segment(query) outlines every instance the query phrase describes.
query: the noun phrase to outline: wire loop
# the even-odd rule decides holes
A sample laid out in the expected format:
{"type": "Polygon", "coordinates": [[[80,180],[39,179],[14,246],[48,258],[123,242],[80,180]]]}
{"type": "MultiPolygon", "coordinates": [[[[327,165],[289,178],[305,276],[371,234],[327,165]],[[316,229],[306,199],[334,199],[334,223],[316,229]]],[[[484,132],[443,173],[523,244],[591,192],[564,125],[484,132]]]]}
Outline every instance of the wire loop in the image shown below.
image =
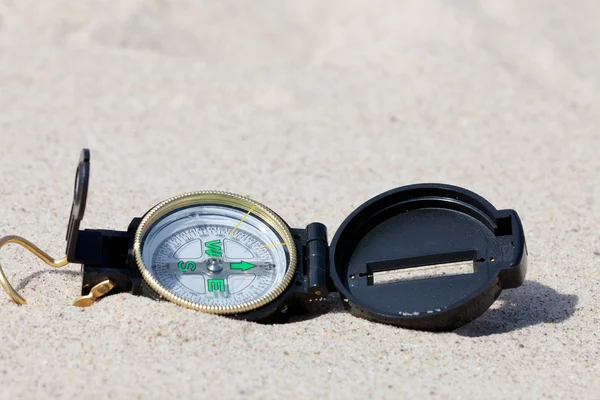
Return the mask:
{"type": "MultiPolygon", "coordinates": [[[[0,249],[4,246],[11,243],[20,245],[32,253],[52,268],[59,268],[68,264],[67,256],[60,259],[55,259],[50,256],[28,240],[18,236],[12,235],[0,237],[0,249]]],[[[27,303],[23,297],[19,295],[9,282],[0,264],[0,284],[12,300],[19,305],[23,305],[27,303]]]]}

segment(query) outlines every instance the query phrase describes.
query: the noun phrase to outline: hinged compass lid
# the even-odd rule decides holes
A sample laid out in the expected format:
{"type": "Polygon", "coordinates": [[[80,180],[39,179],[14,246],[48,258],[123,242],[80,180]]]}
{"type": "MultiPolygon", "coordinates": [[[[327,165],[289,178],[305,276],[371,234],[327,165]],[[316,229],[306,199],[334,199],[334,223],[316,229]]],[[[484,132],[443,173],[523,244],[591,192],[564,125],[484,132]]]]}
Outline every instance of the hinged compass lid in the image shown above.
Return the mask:
{"type": "Polygon", "coordinates": [[[516,287],[522,284],[526,271],[526,249],[522,225],[516,212],[512,210],[497,210],[483,198],[472,192],[458,187],[440,184],[420,184],[394,189],[369,200],[348,216],[336,233],[330,247],[330,274],[334,284],[343,296],[353,314],[368,319],[409,328],[431,330],[451,330],[470,322],[488,309],[503,289],[516,287]]]}

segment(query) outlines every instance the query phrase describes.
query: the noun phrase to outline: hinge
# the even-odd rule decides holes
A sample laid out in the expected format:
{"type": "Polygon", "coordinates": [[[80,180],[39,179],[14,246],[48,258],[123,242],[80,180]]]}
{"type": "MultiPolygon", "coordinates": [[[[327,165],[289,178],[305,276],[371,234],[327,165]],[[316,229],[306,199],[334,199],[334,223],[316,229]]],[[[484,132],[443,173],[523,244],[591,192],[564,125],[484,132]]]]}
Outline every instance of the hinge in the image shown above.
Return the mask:
{"type": "Polygon", "coordinates": [[[306,227],[307,236],[305,244],[305,257],[308,287],[308,291],[315,295],[323,298],[327,297],[329,291],[327,287],[328,271],[328,256],[327,233],[326,226],[320,223],[311,223],[306,227]]]}
{"type": "Polygon", "coordinates": [[[79,231],[73,259],[69,262],[82,264],[83,281],[82,286],[82,295],[88,295],[93,287],[106,280],[110,280],[114,287],[110,293],[126,292],[130,291],[132,287],[131,271],[128,267],[128,259],[131,236],[128,232],[104,230],[86,230],[79,231]]]}

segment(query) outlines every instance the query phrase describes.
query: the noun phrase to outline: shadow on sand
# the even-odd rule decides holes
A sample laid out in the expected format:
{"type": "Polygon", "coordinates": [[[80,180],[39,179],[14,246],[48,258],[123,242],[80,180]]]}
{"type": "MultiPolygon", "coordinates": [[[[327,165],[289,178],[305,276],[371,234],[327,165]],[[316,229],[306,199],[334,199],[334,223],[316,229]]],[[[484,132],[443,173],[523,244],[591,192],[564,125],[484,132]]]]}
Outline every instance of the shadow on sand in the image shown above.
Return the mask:
{"type": "MultiPolygon", "coordinates": [[[[542,323],[560,323],[568,319],[574,314],[578,299],[577,295],[560,293],[550,287],[534,281],[526,281],[521,287],[503,291],[493,306],[481,316],[470,323],[453,331],[458,335],[468,337],[479,337],[510,332],[542,323]]],[[[298,322],[312,319],[329,312],[347,312],[343,306],[340,296],[336,293],[331,296],[321,309],[309,314],[298,315],[285,322],[298,322]]],[[[72,276],[78,276],[81,272],[71,271],[50,270],[32,273],[20,282],[15,290],[20,291],[40,275],[50,273],[72,276]]],[[[269,323],[282,323],[277,321],[269,321],[269,323]]]]}
{"type": "Polygon", "coordinates": [[[454,331],[458,335],[469,337],[476,337],[504,333],[543,323],[559,323],[565,321],[574,314],[578,299],[577,295],[560,293],[550,287],[534,281],[526,281],[521,287],[503,291],[494,305],[481,316],[472,322],[454,331]]]}
{"type": "Polygon", "coordinates": [[[31,274],[26,277],[16,286],[15,291],[19,292],[22,290],[38,277],[45,274],[56,274],[68,276],[80,276],[81,272],[77,271],[61,270],[45,270],[41,271],[38,271],[31,274]]]}
{"type": "MultiPolygon", "coordinates": [[[[568,319],[575,313],[575,309],[579,299],[577,295],[571,294],[563,294],[550,287],[534,281],[525,281],[521,287],[513,289],[504,290],[494,304],[482,315],[470,323],[453,331],[457,335],[468,337],[477,337],[505,333],[521,329],[526,327],[544,323],[560,323],[568,319]]],[[[327,306],[321,313],[334,312],[347,312],[338,294],[330,294],[327,306]]],[[[296,320],[305,320],[315,316],[299,318],[296,320]]]]}

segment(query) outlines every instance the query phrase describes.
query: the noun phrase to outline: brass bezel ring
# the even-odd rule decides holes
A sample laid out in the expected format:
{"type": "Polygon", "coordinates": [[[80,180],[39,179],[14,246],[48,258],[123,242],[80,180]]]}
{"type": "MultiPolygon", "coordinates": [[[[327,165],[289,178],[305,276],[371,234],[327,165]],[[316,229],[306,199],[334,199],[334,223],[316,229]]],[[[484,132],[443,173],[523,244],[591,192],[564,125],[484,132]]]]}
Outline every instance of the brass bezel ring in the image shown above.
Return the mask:
{"type": "Polygon", "coordinates": [[[187,308],[213,314],[230,315],[252,311],[269,303],[281,295],[291,282],[296,271],[297,261],[297,254],[291,232],[284,221],[271,210],[265,206],[246,197],[231,193],[219,191],[197,191],[182,194],[168,199],[158,204],[146,213],[135,233],[133,250],[136,263],[145,281],[161,296],[174,303],[187,308]],[[170,292],[154,277],[143,261],[141,245],[142,240],[147,231],[163,216],[177,209],[203,204],[232,206],[253,214],[259,217],[269,226],[279,234],[288,246],[289,264],[282,280],[275,288],[268,293],[254,300],[236,305],[224,306],[211,306],[189,301],[170,292]]]}

